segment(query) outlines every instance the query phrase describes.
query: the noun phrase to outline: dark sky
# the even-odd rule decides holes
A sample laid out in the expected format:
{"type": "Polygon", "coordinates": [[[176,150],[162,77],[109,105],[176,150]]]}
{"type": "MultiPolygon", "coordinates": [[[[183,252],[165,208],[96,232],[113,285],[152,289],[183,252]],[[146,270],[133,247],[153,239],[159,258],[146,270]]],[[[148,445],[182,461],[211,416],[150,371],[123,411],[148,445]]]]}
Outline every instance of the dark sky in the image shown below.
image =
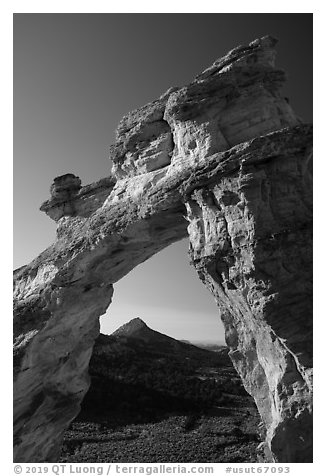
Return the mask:
{"type": "MultiPolygon", "coordinates": [[[[258,37],[270,34],[279,39],[277,65],[288,72],[289,80],[283,91],[296,111],[306,122],[312,121],[312,14],[210,14],[14,14],[14,267],[18,267],[30,261],[54,240],[55,223],[38,210],[41,203],[49,197],[49,187],[54,177],[71,171],[81,177],[83,185],[108,175],[111,167],[108,155],[109,145],[114,142],[114,131],[121,117],[129,111],[155,99],[171,86],[181,86],[189,82],[216,59],[239,44],[246,44],[258,37]]],[[[114,302],[110,311],[112,327],[139,315],[159,330],[179,337],[192,338],[212,337],[216,325],[218,338],[222,339],[221,326],[216,324],[217,313],[214,301],[203,287],[188,264],[186,242],[181,242],[164,251],[135,270],[117,285],[114,302]],[[209,324],[199,332],[198,319],[209,324]],[[164,315],[165,325],[160,327],[164,315]]]]}

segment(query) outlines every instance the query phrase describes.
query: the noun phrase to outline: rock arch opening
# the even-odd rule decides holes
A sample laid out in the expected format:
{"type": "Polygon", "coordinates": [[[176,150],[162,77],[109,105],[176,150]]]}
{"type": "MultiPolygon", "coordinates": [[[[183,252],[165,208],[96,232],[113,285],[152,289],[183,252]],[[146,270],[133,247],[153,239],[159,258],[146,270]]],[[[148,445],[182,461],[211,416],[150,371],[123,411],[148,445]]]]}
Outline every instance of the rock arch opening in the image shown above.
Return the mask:
{"type": "Polygon", "coordinates": [[[224,328],[219,316],[219,312],[213,297],[198,279],[195,269],[191,265],[189,254],[189,239],[183,239],[169,246],[135,268],[127,275],[115,284],[112,301],[105,315],[101,316],[101,333],[109,334],[133,318],[140,317],[151,328],[177,339],[182,339],[200,342],[209,342],[217,344],[225,343],[224,336],[224,328]]]}
{"type": "Polygon", "coordinates": [[[193,462],[256,461],[258,445],[261,441],[257,432],[260,420],[254,401],[245,390],[227,354],[224,339],[224,330],[214,298],[198,279],[190,265],[188,253],[189,240],[182,240],[166,248],[136,268],[116,284],[112,302],[106,314],[101,317],[101,333],[95,342],[89,368],[91,384],[81,405],[81,411],[65,433],[60,462],[103,462],[107,461],[124,462],[165,462],[193,462]],[[120,301],[126,305],[119,306],[120,301]]]}

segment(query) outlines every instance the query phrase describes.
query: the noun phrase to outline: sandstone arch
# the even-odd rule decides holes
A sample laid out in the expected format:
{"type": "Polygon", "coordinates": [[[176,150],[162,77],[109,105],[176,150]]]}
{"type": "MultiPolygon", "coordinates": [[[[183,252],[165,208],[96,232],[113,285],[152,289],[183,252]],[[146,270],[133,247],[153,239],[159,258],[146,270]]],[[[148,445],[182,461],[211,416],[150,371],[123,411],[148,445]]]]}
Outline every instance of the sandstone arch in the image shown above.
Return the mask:
{"type": "Polygon", "coordinates": [[[51,198],[40,208],[58,223],[56,242],[28,265],[15,271],[14,276],[15,449],[15,462],[47,462],[57,460],[63,431],[77,414],[89,384],[87,370],[94,340],[99,331],[99,316],[104,313],[111,300],[114,284],[136,266],[166,246],[189,235],[191,260],[200,278],[213,294],[221,311],[231,357],[248,391],[254,397],[266,427],[266,449],[271,459],[280,462],[311,461],[311,400],[312,350],[311,259],[312,187],[311,167],[312,127],[301,123],[279,91],[285,74],[274,67],[276,39],[265,37],[233,50],[202,73],[188,86],[169,90],[157,100],[127,115],[119,124],[116,143],[111,149],[113,176],[82,188],[79,178],[71,174],[56,178],[51,188],[51,198]]]}

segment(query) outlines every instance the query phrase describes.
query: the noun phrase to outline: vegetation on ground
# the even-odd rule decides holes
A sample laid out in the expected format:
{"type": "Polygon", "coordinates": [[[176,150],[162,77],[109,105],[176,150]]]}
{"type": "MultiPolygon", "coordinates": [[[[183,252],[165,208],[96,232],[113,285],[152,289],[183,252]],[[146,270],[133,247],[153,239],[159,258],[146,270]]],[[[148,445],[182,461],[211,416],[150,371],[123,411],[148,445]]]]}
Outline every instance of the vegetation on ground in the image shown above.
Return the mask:
{"type": "Polygon", "coordinates": [[[256,449],[260,441],[257,430],[260,419],[253,401],[244,390],[240,379],[229,361],[215,353],[206,351],[190,353],[178,352],[164,353],[163,348],[159,351],[128,340],[119,350],[96,349],[90,362],[91,386],[84,400],[80,414],[65,433],[60,462],[224,462],[257,462],[256,449]]]}

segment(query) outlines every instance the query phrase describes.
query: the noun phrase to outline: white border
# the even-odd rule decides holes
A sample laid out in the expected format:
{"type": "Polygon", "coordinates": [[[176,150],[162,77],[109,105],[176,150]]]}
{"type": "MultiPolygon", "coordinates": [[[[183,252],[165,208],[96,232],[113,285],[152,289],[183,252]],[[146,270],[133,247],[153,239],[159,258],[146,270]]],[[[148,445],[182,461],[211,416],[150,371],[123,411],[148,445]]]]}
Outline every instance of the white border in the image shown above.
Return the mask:
{"type": "MultiPolygon", "coordinates": [[[[1,344],[1,360],[4,377],[0,395],[7,398],[2,403],[2,465],[4,474],[14,474],[12,460],[12,387],[11,382],[12,370],[10,356],[12,351],[11,300],[12,242],[12,65],[12,13],[19,13],[205,13],[314,13],[314,76],[315,108],[314,119],[317,123],[314,128],[315,165],[315,189],[314,193],[315,213],[314,263],[315,267],[315,297],[314,304],[315,326],[315,360],[317,371],[317,395],[315,399],[315,425],[319,429],[315,431],[314,452],[314,464],[290,464],[291,474],[300,475],[312,474],[317,475],[324,473],[322,466],[323,460],[325,433],[325,416],[324,389],[326,359],[322,353],[326,336],[324,304],[321,299],[324,293],[325,256],[323,227],[326,215],[325,210],[324,184],[325,178],[325,148],[323,139],[324,131],[319,131],[324,121],[317,122],[320,115],[325,115],[324,101],[325,87],[320,85],[325,81],[324,65],[325,61],[325,2],[317,1],[285,1],[275,0],[271,2],[255,1],[209,2],[201,0],[196,2],[166,0],[162,2],[127,1],[111,2],[103,1],[79,2],[56,0],[58,1],[16,1],[2,3],[0,17],[2,72],[1,76],[2,88],[1,129],[5,144],[2,156],[2,200],[1,231],[2,271],[1,275],[2,317],[3,328],[1,344]]],[[[217,464],[215,474],[223,474],[225,466],[244,467],[259,465],[217,464]]],[[[210,462],[202,465],[212,465],[210,462]]]]}

